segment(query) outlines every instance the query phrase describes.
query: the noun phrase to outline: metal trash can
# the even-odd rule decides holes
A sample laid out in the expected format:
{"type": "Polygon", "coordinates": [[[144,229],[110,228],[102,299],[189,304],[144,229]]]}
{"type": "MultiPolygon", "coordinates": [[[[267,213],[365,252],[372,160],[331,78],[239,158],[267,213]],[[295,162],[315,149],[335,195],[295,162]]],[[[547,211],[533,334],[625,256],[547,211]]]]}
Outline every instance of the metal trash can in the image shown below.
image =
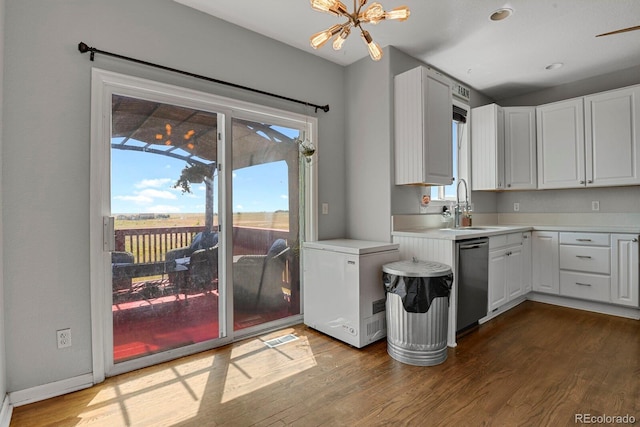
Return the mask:
{"type": "Polygon", "coordinates": [[[415,259],[395,262],[383,265],[383,281],[386,292],[387,348],[388,354],[394,359],[403,363],[420,366],[433,366],[444,362],[447,357],[447,345],[449,297],[453,280],[453,275],[450,267],[441,263],[426,261],[419,261],[415,259]]]}

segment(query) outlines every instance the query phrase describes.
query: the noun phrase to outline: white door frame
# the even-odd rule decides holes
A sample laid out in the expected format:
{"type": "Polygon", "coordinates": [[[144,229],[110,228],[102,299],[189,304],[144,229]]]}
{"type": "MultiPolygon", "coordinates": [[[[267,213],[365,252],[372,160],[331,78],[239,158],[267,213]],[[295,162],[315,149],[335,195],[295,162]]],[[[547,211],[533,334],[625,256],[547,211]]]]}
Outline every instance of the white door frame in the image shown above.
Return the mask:
{"type": "MultiPolygon", "coordinates": [[[[231,153],[224,141],[231,136],[231,119],[235,117],[267,119],[276,124],[305,129],[310,140],[317,146],[317,118],[261,106],[167,84],[93,68],[92,74],[90,183],[90,265],[93,379],[94,383],[102,382],[107,375],[114,375],[173,359],[212,347],[210,341],[143,357],[113,365],[113,332],[111,318],[111,292],[107,282],[111,277],[111,255],[103,246],[112,230],[103,226],[103,218],[111,214],[110,201],[111,100],[113,93],[218,113],[220,118],[218,159],[222,159],[222,170],[219,174],[219,194],[231,195],[231,169],[223,166],[232,164],[231,153]]],[[[316,162],[304,162],[305,185],[304,198],[300,200],[304,205],[305,226],[304,231],[307,240],[315,240],[317,236],[317,173],[316,162]]],[[[232,280],[226,280],[232,261],[230,235],[231,221],[224,221],[220,236],[221,247],[226,249],[221,252],[220,282],[227,285],[221,292],[232,295],[232,280]]],[[[226,335],[214,341],[217,345],[224,345],[234,340],[233,325],[232,298],[224,298],[225,303],[220,306],[220,324],[226,331],[226,335]]],[[[230,215],[232,210],[229,197],[220,197],[219,212],[230,215]]]]}

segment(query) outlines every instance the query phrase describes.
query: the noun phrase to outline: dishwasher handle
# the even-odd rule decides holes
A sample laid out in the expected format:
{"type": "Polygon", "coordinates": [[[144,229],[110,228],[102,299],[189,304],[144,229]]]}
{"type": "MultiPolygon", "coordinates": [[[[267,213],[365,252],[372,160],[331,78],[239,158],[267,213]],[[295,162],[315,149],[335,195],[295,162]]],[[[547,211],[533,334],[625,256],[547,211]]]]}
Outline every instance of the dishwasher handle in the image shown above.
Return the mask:
{"type": "Polygon", "coordinates": [[[480,242],[480,243],[460,244],[459,245],[459,249],[463,250],[468,249],[475,249],[484,247],[488,245],[488,242],[480,242]]]}

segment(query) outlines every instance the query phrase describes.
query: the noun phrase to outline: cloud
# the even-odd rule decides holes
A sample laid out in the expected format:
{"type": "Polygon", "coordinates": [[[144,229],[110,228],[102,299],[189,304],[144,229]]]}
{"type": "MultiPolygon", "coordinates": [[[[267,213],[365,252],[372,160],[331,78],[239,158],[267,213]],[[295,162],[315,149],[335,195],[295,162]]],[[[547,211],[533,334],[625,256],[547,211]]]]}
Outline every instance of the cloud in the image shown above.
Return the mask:
{"type": "Polygon", "coordinates": [[[284,194],[279,197],[282,199],[288,200],[289,196],[288,198],[288,195],[284,194]]]}
{"type": "Polygon", "coordinates": [[[174,200],[178,197],[170,191],[157,190],[152,188],[147,188],[141,191],[136,192],[132,195],[114,196],[114,199],[119,200],[125,201],[132,202],[139,205],[145,205],[154,203],[156,199],[174,200]]]}
{"type": "Polygon", "coordinates": [[[168,178],[160,178],[158,179],[145,179],[135,184],[136,189],[137,188],[159,188],[166,187],[166,183],[167,184],[173,181],[172,179],[168,178]]]}

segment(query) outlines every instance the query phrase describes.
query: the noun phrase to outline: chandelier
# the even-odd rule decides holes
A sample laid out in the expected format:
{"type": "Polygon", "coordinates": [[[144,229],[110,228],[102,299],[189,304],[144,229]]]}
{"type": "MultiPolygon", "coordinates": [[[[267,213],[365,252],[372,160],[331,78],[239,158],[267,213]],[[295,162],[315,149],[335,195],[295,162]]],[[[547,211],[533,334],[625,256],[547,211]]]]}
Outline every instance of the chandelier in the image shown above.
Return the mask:
{"type": "Polygon", "coordinates": [[[333,15],[345,17],[349,20],[342,24],[337,24],[325,30],[315,34],[310,38],[311,45],[314,49],[318,49],[328,42],[332,37],[336,36],[333,43],[334,50],[340,50],[346,39],[350,34],[352,28],[358,28],[364,41],[367,45],[371,58],[375,61],[382,59],[383,53],[379,45],[374,42],[369,32],[362,28],[361,24],[365,23],[376,24],[383,20],[393,20],[404,21],[409,17],[410,12],[407,6],[400,6],[388,12],[385,11],[380,3],[376,2],[372,3],[363,11],[362,10],[368,0],[353,0],[353,13],[348,13],[346,6],[340,0],[310,0],[312,8],[316,10],[329,13],[333,15]]]}

